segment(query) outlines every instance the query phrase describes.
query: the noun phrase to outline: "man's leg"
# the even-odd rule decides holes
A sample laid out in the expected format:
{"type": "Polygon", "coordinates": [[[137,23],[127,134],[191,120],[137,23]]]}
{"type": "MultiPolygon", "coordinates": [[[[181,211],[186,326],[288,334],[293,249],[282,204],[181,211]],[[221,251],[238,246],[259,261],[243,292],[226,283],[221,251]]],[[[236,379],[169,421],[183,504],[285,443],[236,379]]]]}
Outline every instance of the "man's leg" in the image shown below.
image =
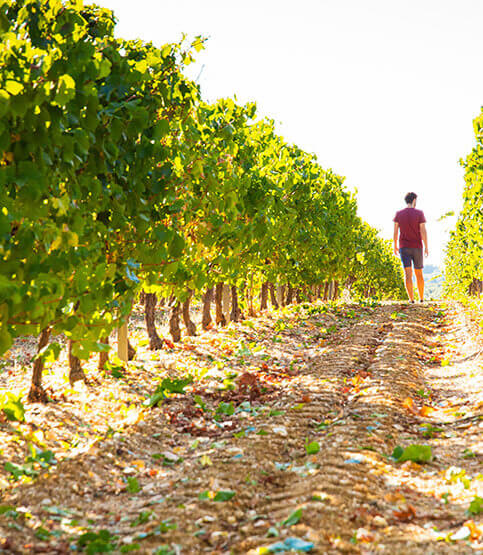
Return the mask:
{"type": "Polygon", "coordinates": [[[424,299],[424,280],[423,273],[422,269],[416,269],[415,267],[415,272],[417,284],[418,291],[419,293],[419,297],[421,301],[424,299]]]}
{"type": "Polygon", "coordinates": [[[405,277],[405,284],[409,299],[412,303],[414,301],[413,282],[412,267],[410,266],[408,267],[404,267],[405,277]]]}

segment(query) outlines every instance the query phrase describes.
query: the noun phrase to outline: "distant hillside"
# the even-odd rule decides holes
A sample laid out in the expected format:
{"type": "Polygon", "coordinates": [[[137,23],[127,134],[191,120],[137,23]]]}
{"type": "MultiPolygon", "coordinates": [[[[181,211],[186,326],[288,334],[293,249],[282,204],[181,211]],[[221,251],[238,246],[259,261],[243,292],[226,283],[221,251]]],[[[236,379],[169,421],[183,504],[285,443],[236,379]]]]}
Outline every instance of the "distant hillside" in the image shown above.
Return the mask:
{"type": "Polygon", "coordinates": [[[426,274],[433,274],[439,272],[440,272],[439,266],[428,264],[423,268],[423,273],[426,277],[426,274]]]}
{"type": "Polygon", "coordinates": [[[426,299],[439,299],[442,294],[444,278],[442,274],[442,270],[438,266],[434,265],[428,265],[423,268],[423,273],[425,281],[425,295],[426,299]]]}

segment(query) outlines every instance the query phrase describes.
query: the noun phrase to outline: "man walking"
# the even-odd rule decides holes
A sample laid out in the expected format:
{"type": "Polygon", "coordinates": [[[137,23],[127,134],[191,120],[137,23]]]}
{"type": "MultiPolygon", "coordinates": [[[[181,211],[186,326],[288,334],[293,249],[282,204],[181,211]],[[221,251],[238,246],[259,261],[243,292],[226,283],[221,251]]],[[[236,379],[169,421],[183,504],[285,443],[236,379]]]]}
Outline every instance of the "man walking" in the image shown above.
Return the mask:
{"type": "Polygon", "coordinates": [[[412,272],[412,264],[415,272],[420,301],[423,302],[424,298],[423,257],[423,241],[424,243],[424,255],[428,257],[428,246],[427,233],[425,225],[426,220],[423,211],[415,209],[417,196],[414,192],[410,192],[405,196],[406,208],[397,212],[394,218],[394,255],[400,255],[404,269],[405,275],[405,286],[411,303],[414,303],[413,279],[412,272]],[[399,249],[398,246],[398,234],[399,236],[399,249]]]}

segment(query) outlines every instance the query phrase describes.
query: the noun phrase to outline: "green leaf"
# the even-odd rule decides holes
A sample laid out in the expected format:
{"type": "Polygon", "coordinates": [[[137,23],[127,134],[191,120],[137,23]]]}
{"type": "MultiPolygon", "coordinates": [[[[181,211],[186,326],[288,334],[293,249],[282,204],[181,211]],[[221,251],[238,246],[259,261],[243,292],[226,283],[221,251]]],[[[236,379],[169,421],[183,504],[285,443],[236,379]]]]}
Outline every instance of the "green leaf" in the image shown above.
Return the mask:
{"type": "Polygon", "coordinates": [[[169,121],[166,119],[161,119],[155,124],[154,129],[153,136],[155,140],[159,140],[166,136],[169,132],[169,121]]]}
{"type": "Polygon", "coordinates": [[[186,378],[173,378],[175,379],[167,378],[163,379],[160,386],[161,389],[166,392],[185,394],[184,388],[193,382],[193,378],[191,375],[186,378]]]}
{"type": "Polygon", "coordinates": [[[35,534],[34,534],[39,540],[44,541],[48,541],[52,535],[52,533],[48,530],[41,526],[35,530],[35,534]]]}
{"type": "Polygon", "coordinates": [[[173,530],[177,529],[177,525],[176,523],[171,521],[171,519],[168,519],[161,521],[157,527],[154,530],[162,534],[168,532],[169,530],[173,530]]]}
{"type": "Polygon", "coordinates": [[[169,253],[172,258],[179,258],[183,252],[184,246],[185,246],[185,242],[183,238],[179,235],[177,233],[173,238],[169,246],[169,253]]]}
{"type": "Polygon", "coordinates": [[[0,515],[3,515],[9,513],[17,513],[14,506],[12,505],[4,505],[0,506],[0,515]]]}
{"type": "Polygon", "coordinates": [[[31,453],[31,455],[26,458],[26,462],[35,462],[39,463],[42,468],[48,468],[49,466],[57,463],[57,460],[55,458],[55,454],[50,450],[46,450],[37,452],[36,448],[33,444],[29,444],[29,448],[31,453]]]}
{"type": "Polygon", "coordinates": [[[141,548],[140,544],[136,543],[132,543],[130,544],[126,544],[120,547],[120,552],[123,553],[127,553],[133,551],[139,551],[141,548]]]}
{"type": "Polygon", "coordinates": [[[282,522],[282,525],[285,526],[289,527],[298,523],[300,520],[302,516],[302,509],[298,509],[293,512],[290,515],[287,519],[282,522]]]}
{"type": "Polygon", "coordinates": [[[318,442],[314,441],[313,442],[307,443],[306,443],[305,447],[307,455],[315,454],[319,452],[320,450],[320,446],[318,442]]]}
{"type": "Polygon", "coordinates": [[[213,501],[218,502],[223,502],[231,500],[236,494],[236,492],[227,490],[228,491],[218,491],[215,495],[213,499],[213,501]]]}
{"type": "Polygon", "coordinates": [[[93,532],[87,532],[81,535],[77,541],[77,546],[81,548],[85,548],[85,550],[88,555],[93,555],[98,553],[111,552],[117,548],[116,542],[117,538],[111,534],[108,530],[101,530],[97,533],[93,532]]]}
{"type": "Polygon", "coordinates": [[[205,48],[204,43],[201,37],[197,37],[193,42],[191,46],[195,48],[196,52],[199,52],[205,48]]]}
{"type": "Polygon", "coordinates": [[[39,351],[36,357],[42,359],[46,363],[52,363],[56,361],[63,347],[57,342],[50,343],[39,351]]]}
{"type": "Polygon", "coordinates": [[[192,170],[192,175],[193,173],[194,177],[199,178],[202,176],[203,172],[203,165],[201,161],[202,160],[197,160],[193,163],[192,170]]]}
{"type": "Polygon", "coordinates": [[[156,549],[153,553],[152,551],[153,555],[176,555],[176,552],[172,550],[169,546],[170,545],[161,545],[161,546],[156,549]]]}
{"type": "Polygon", "coordinates": [[[33,472],[28,472],[28,471],[23,465],[22,467],[10,462],[6,462],[4,465],[5,470],[11,473],[14,480],[18,480],[24,475],[35,475],[35,473],[33,472]]]}
{"type": "Polygon", "coordinates": [[[4,88],[10,95],[14,95],[14,96],[19,94],[24,91],[24,86],[23,84],[13,80],[7,80],[5,84],[4,88]]]}
{"type": "Polygon", "coordinates": [[[141,488],[138,481],[136,477],[128,476],[127,479],[127,488],[128,492],[133,493],[138,493],[141,489],[141,488]]]}
{"type": "MultiPolygon", "coordinates": [[[[8,109],[10,96],[5,90],[1,89],[0,90],[0,117],[1,117],[5,114],[8,109]]],[[[6,149],[7,144],[11,141],[8,141],[7,143],[3,143],[3,145],[6,149]]]]}
{"type": "Polygon", "coordinates": [[[412,444],[404,449],[398,445],[393,451],[392,456],[397,462],[412,461],[412,462],[421,463],[428,462],[431,460],[432,456],[431,446],[427,445],[422,445],[412,444]]]}
{"type": "Polygon", "coordinates": [[[468,513],[474,515],[478,515],[482,513],[483,513],[483,498],[478,496],[475,496],[475,497],[471,502],[468,509],[468,513]]]}
{"type": "Polygon", "coordinates": [[[222,401],[223,402],[220,402],[216,410],[217,415],[218,414],[224,414],[228,416],[230,416],[234,414],[235,410],[234,406],[232,402],[227,403],[222,401]]]}
{"type": "Polygon", "coordinates": [[[63,106],[75,97],[75,89],[76,85],[74,80],[69,74],[64,74],[59,78],[58,82],[56,95],[54,100],[57,105],[63,106]]]}
{"type": "Polygon", "coordinates": [[[111,62],[107,59],[103,58],[99,64],[99,73],[98,78],[102,79],[106,77],[110,74],[112,66],[111,62]]]}
{"type": "Polygon", "coordinates": [[[108,362],[105,365],[105,369],[109,372],[112,377],[119,379],[124,379],[125,377],[125,369],[121,366],[108,362]]]}
{"type": "Polygon", "coordinates": [[[169,393],[176,393],[183,394],[185,393],[184,388],[193,382],[193,377],[191,376],[186,377],[181,379],[177,378],[167,378],[163,379],[160,385],[159,384],[154,393],[144,403],[145,406],[154,407],[161,401],[167,397],[169,393]]]}
{"type": "Polygon", "coordinates": [[[7,393],[6,398],[7,400],[2,403],[1,409],[9,420],[12,421],[25,422],[25,410],[22,402],[21,397],[17,397],[11,393],[7,393]]]}
{"type": "Polygon", "coordinates": [[[194,398],[194,402],[198,405],[199,405],[202,410],[205,411],[207,407],[205,403],[200,395],[195,395],[194,398]]]}
{"type": "Polygon", "coordinates": [[[141,511],[141,512],[131,524],[130,527],[135,527],[139,525],[147,523],[150,519],[153,513],[153,512],[149,510],[147,511],[141,511]]]}

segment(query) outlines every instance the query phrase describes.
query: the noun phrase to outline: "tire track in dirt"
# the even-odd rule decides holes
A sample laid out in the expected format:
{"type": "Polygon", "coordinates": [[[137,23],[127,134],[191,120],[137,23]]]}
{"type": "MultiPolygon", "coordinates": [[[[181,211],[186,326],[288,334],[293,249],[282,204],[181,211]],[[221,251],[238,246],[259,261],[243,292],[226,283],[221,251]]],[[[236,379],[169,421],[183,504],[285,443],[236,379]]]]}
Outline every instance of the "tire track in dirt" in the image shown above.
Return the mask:
{"type": "MultiPolygon", "coordinates": [[[[395,307],[385,305],[377,310],[370,321],[358,322],[350,328],[347,338],[313,358],[295,382],[291,383],[291,392],[282,401],[288,410],[271,425],[272,430],[286,430],[286,434],[243,438],[236,443],[243,453],[250,452],[250,461],[233,463],[228,467],[222,467],[227,457],[222,453],[213,457],[213,466],[205,472],[205,485],[216,483],[216,489],[231,489],[239,492],[236,498],[236,524],[224,519],[225,509],[218,511],[208,501],[204,508],[216,524],[209,527],[204,526],[205,534],[200,534],[201,544],[193,550],[245,553],[259,546],[267,545],[267,530],[285,520],[293,510],[303,506],[303,519],[289,530],[291,534],[302,535],[314,541],[317,547],[316,552],[327,552],[332,549],[358,551],[349,541],[352,535],[353,519],[359,508],[364,507],[368,515],[377,516],[377,511],[369,504],[377,499],[371,492],[377,489],[380,480],[359,462],[345,462],[361,451],[352,443],[358,431],[351,427],[352,417],[359,410],[369,406],[373,413],[382,400],[392,399],[392,395],[388,397],[392,375],[378,370],[377,377],[371,377],[370,372],[380,352],[389,347],[388,336],[395,326],[390,317],[395,307]],[[363,395],[351,393],[344,381],[350,380],[354,370],[360,375],[365,372],[363,395]],[[304,446],[307,438],[318,441],[321,450],[317,455],[307,456],[304,446]],[[308,402],[293,406],[302,392],[308,402]],[[319,431],[313,426],[320,422],[328,424],[319,431]]],[[[192,489],[177,493],[172,502],[189,503],[199,490],[192,489]]],[[[399,401],[393,401],[399,411],[399,401]]],[[[282,534],[289,531],[281,527],[282,534]]]]}
{"type": "MultiPolygon", "coordinates": [[[[405,480],[391,480],[391,465],[377,453],[390,454],[403,435],[413,433],[422,420],[406,411],[404,401],[425,388],[424,369],[421,359],[430,354],[433,314],[426,309],[418,307],[400,308],[400,314],[408,313],[413,321],[400,317],[393,322],[394,306],[379,309],[371,322],[361,322],[352,327],[349,345],[344,342],[313,360],[304,373],[309,381],[299,380],[314,397],[298,411],[290,411],[279,418],[290,432],[288,438],[271,438],[269,443],[259,438],[242,441],[241,446],[252,453],[251,465],[237,463],[237,474],[244,476],[246,472],[257,483],[244,489],[237,497],[237,525],[223,519],[223,511],[209,513],[217,524],[201,536],[206,542],[195,549],[245,553],[267,544],[267,530],[286,519],[295,508],[303,508],[302,519],[288,530],[279,526],[282,536],[293,535],[313,541],[316,546],[315,553],[358,552],[366,545],[377,551],[389,548],[391,553],[425,553],[429,547],[437,546],[439,552],[461,552],[461,546],[443,546],[411,523],[416,516],[427,521],[451,520],[454,516],[430,499],[431,511],[424,513],[424,503],[418,504],[418,493],[399,485],[405,480]],[[353,364],[358,364],[358,373],[368,373],[358,393],[350,394],[338,385],[331,397],[323,387],[312,382],[348,375],[353,364]],[[308,437],[318,440],[321,450],[316,456],[307,457],[304,451],[304,441],[308,437]],[[314,433],[313,422],[338,412],[324,433],[314,433]],[[360,445],[361,425],[369,432],[367,445],[360,445]],[[307,460],[319,468],[302,467],[307,460]],[[413,506],[404,497],[412,493],[413,506]],[[279,470],[282,464],[292,464],[285,470],[279,470]],[[355,538],[360,542],[358,546],[349,541],[355,538]],[[280,463],[276,471],[273,462],[280,463]]],[[[233,471],[224,472],[216,464],[224,462],[222,457],[213,460],[219,487],[239,490],[242,482],[234,480],[233,471]]]]}
{"type": "MultiPolygon", "coordinates": [[[[322,405],[317,398],[307,406],[307,410],[287,415],[285,421],[293,436],[299,433],[298,444],[303,446],[304,439],[309,435],[320,444],[320,452],[310,459],[321,466],[311,475],[300,476],[294,472],[284,492],[273,496],[256,508],[257,512],[270,514],[272,525],[287,518],[290,509],[287,505],[288,500],[303,508],[303,523],[293,527],[293,531],[313,540],[319,552],[328,552],[332,549],[358,551],[349,541],[352,535],[354,516],[361,507],[368,516],[377,516],[374,505],[378,501],[372,492],[377,490],[378,480],[376,475],[369,473],[364,461],[365,456],[359,456],[360,448],[354,444],[354,439],[360,436],[360,420],[373,423],[368,412],[373,413],[380,404],[386,406],[385,400],[392,401],[392,376],[377,366],[378,360],[394,341],[394,324],[390,317],[395,307],[387,306],[377,310],[371,320],[358,323],[351,329],[349,340],[314,359],[307,373],[316,378],[324,380],[331,376],[350,378],[357,368],[356,376],[366,376],[361,381],[362,390],[352,393],[339,384],[337,395],[338,408],[342,409],[324,432],[316,434],[311,426],[314,412],[327,416],[331,410],[331,405],[322,405]]],[[[267,538],[259,535],[254,525],[249,531],[251,538],[239,544],[238,551],[243,552],[258,544],[267,544],[267,538]]],[[[298,454],[299,460],[308,459],[300,448],[298,454]]]]}

